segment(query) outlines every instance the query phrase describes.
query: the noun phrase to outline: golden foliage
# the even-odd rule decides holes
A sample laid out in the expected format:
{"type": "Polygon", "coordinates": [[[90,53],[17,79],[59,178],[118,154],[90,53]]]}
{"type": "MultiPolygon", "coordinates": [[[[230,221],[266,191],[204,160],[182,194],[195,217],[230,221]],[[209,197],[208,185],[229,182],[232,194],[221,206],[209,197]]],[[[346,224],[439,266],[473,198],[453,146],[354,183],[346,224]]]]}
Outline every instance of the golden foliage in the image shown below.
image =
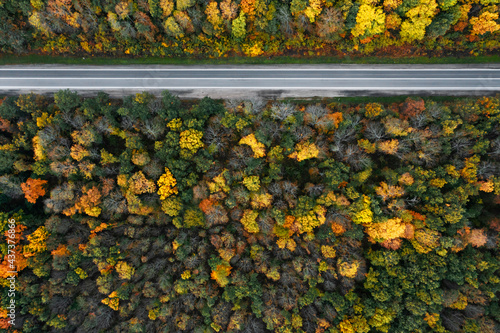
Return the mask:
{"type": "Polygon", "coordinates": [[[45,150],[41,144],[40,145],[40,140],[38,136],[34,136],[32,140],[33,145],[34,159],[37,161],[42,161],[46,159],[45,150]]]}
{"type": "Polygon", "coordinates": [[[438,322],[439,320],[439,314],[435,313],[430,313],[432,314],[426,313],[424,319],[431,328],[434,328],[438,322]]]}
{"type": "Polygon", "coordinates": [[[31,234],[26,237],[29,243],[28,245],[24,246],[24,256],[29,257],[33,256],[38,253],[45,251],[47,248],[46,241],[50,235],[45,228],[45,226],[40,226],[31,234]]]}
{"type": "Polygon", "coordinates": [[[482,181],[478,182],[480,186],[479,189],[481,191],[485,192],[490,193],[494,191],[494,184],[492,180],[487,180],[489,181],[482,181]]]}
{"type": "Polygon", "coordinates": [[[139,171],[139,172],[134,173],[130,179],[128,181],[128,188],[131,192],[135,194],[154,193],[156,190],[156,186],[153,180],[148,180],[142,172],[143,171],[139,171]]]}
{"type": "Polygon", "coordinates": [[[469,20],[472,26],[472,35],[482,35],[488,32],[493,33],[500,30],[500,25],[495,21],[499,19],[499,14],[486,11],[482,13],[477,17],[473,17],[469,20]]]}
{"type": "Polygon", "coordinates": [[[339,269],[339,273],[343,276],[350,278],[354,278],[357,274],[360,263],[357,259],[352,262],[345,262],[341,260],[340,259],[338,263],[339,269]]]}
{"type": "Polygon", "coordinates": [[[319,205],[316,205],[313,210],[309,211],[301,216],[296,217],[295,223],[299,226],[298,233],[305,233],[305,232],[309,233],[313,231],[317,227],[321,225],[325,222],[326,218],[325,219],[326,208],[319,205]]]}
{"type": "Polygon", "coordinates": [[[194,153],[200,148],[204,147],[203,146],[201,139],[203,136],[203,132],[197,130],[191,129],[186,130],[180,133],[180,147],[183,149],[187,149],[194,153]]]}
{"type": "Polygon", "coordinates": [[[439,188],[441,188],[447,183],[446,180],[445,180],[441,178],[436,178],[429,181],[429,185],[432,186],[439,188]]]}
{"type": "Polygon", "coordinates": [[[376,187],[375,190],[378,195],[382,197],[384,201],[385,201],[390,198],[394,198],[403,196],[405,193],[403,188],[399,186],[388,185],[387,183],[383,182],[381,182],[379,187],[376,187]]]}
{"type": "Polygon", "coordinates": [[[387,154],[391,154],[392,155],[396,153],[398,149],[399,142],[397,139],[394,139],[390,140],[384,141],[378,144],[378,146],[379,150],[387,154]]]}
{"type": "Polygon", "coordinates": [[[101,164],[103,164],[103,165],[115,163],[119,161],[119,159],[108,152],[103,148],[100,152],[101,152],[101,164]]]}
{"type": "Polygon", "coordinates": [[[465,159],[465,164],[464,168],[460,171],[461,176],[469,183],[473,183],[477,182],[477,166],[480,160],[480,158],[476,155],[473,156],[465,159]]]}
{"type": "Polygon", "coordinates": [[[361,203],[363,208],[359,211],[353,214],[352,219],[354,223],[359,224],[367,225],[372,223],[373,219],[373,212],[372,212],[370,207],[371,203],[371,198],[363,194],[363,198],[361,203]]]}
{"type": "Polygon", "coordinates": [[[134,274],[135,272],[135,268],[129,265],[127,262],[123,261],[118,261],[118,262],[115,267],[117,272],[119,275],[120,279],[125,279],[130,280],[134,274]]]}
{"type": "Polygon", "coordinates": [[[182,203],[180,198],[178,197],[168,197],[162,201],[162,210],[168,215],[172,217],[178,216],[180,212],[182,209],[182,203]]]}
{"type": "Polygon", "coordinates": [[[389,29],[398,29],[400,26],[402,21],[400,16],[396,13],[393,12],[386,16],[386,28],[389,29]]]}
{"type": "Polygon", "coordinates": [[[298,143],[295,147],[295,151],[291,154],[289,156],[290,158],[295,159],[300,162],[307,159],[315,158],[319,155],[319,150],[315,144],[311,143],[304,142],[302,143],[298,143]]]}
{"type": "Polygon", "coordinates": [[[174,1],[172,0],[160,0],[160,8],[162,9],[162,13],[163,17],[168,17],[172,12],[174,8],[174,1]]]}
{"type": "Polygon", "coordinates": [[[339,323],[338,327],[341,333],[366,333],[370,331],[370,327],[367,322],[366,318],[362,316],[355,316],[351,318],[345,318],[339,323]]]}
{"type": "Polygon", "coordinates": [[[333,258],[336,256],[336,252],[334,247],[333,246],[323,245],[321,247],[321,251],[324,257],[327,258],[333,258]]]}
{"type": "Polygon", "coordinates": [[[256,57],[264,53],[264,52],[262,49],[262,42],[258,41],[258,42],[249,43],[244,45],[243,50],[246,55],[250,57],[256,57]]]}
{"type": "Polygon", "coordinates": [[[176,118],[172,120],[166,125],[173,131],[179,131],[181,129],[182,125],[182,120],[180,118],[176,118]]]}
{"type": "Polygon", "coordinates": [[[213,178],[213,182],[208,182],[208,186],[210,191],[210,193],[215,193],[221,191],[228,193],[230,190],[230,188],[226,181],[225,175],[228,174],[228,170],[224,169],[219,175],[213,178]]]}
{"type": "Polygon", "coordinates": [[[356,25],[351,32],[354,37],[364,36],[365,35],[369,36],[382,33],[385,29],[385,14],[381,7],[376,7],[366,4],[362,4],[359,8],[356,18],[356,25]]]}
{"type": "Polygon", "coordinates": [[[240,3],[240,7],[241,11],[247,15],[249,19],[250,20],[254,20],[256,12],[255,3],[256,0],[242,0],[240,3]]]}
{"type": "Polygon", "coordinates": [[[103,304],[107,305],[112,309],[116,311],[118,310],[119,306],[119,299],[120,298],[116,297],[116,292],[114,292],[110,294],[108,298],[106,298],[101,301],[103,304]],[[113,295],[114,297],[110,296],[113,295]]]}
{"type": "Polygon", "coordinates": [[[411,42],[415,40],[422,40],[425,35],[425,30],[427,26],[431,24],[432,19],[435,15],[438,6],[435,0],[420,0],[419,4],[415,7],[409,10],[406,14],[407,19],[402,23],[400,35],[403,41],[411,42]]]}
{"type": "Polygon", "coordinates": [[[286,248],[293,252],[295,249],[297,244],[296,243],[292,238],[279,238],[276,243],[277,243],[278,247],[282,249],[286,248]]]}
{"type": "Polygon", "coordinates": [[[258,225],[256,221],[257,216],[258,218],[258,213],[257,211],[249,210],[245,210],[241,219],[241,222],[246,231],[250,233],[258,233],[260,230],[258,225]]]}
{"type": "Polygon", "coordinates": [[[260,158],[265,156],[265,148],[264,144],[258,142],[256,138],[255,137],[254,133],[252,133],[242,138],[239,142],[240,146],[242,144],[246,144],[250,146],[254,154],[254,158],[260,158]]]}
{"type": "Polygon", "coordinates": [[[412,130],[409,125],[409,122],[406,120],[402,120],[398,118],[390,118],[388,119],[383,121],[385,129],[386,129],[387,133],[388,133],[395,136],[407,136],[412,130]]]}
{"type": "Polygon", "coordinates": [[[382,104],[378,103],[367,103],[365,107],[365,117],[369,118],[373,118],[376,117],[381,114],[384,110],[382,104]]]}
{"type": "Polygon", "coordinates": [[[252,193],[251,196],[251,205],[253,209],[261,209],[265,208],[270,207],[272,200],[272,195],[266,192],[261,192],[263,193],[252,193]]]}
{"type": "Polygon", "coordinates": [[[80,145],[73,145],[71,148],[70,156],[77,161],[81,161],[84,158],[90,156],[90,155],[89,151],[82,146],[80,145]]]}
{"type": "Polygon", "coordinates": [[[381,242],[386,240],[399,238],[405,236],[406,226],[402,222],[401,218],[393,218],[381,223],[373,223],[367,226],[365,230],[369,237],[372,242],[381,242]]]}
{"type": "Polygon", "coordinates": [[[164,28],[167,33],[171,36],[180,38],[184,37],[183,31],[182,29],[176,21],[174,17],[170,16],[171,17],[168,17],[164,24],[164,28]]]}
{"type": "Polygon", "coordinates": [[[280,275],[277,267],[272,267],[272,268],[267,270],[265,273],[266,277],[274,281],[278,281],[280,279],[280,275]]]}
{"type": "Polygon", "coordinates": [[[323,4],[323,0],[309,0],[309,6],[305,9],[304,13],[308,18],[311,23],[314,23],[317,16],[321,13],[323,4]]]}
{"type": "Polygon", "coordinates": [[[398,182],[403,185],[411,185],[414,183],[414,179],[409,172],[406,172],[399,177],[398,182]]]}
{"type": "Polygon", "coordinates": [[[92,163],[89,161],[85,161],[83,162],[78,164],[79,169],[86,179],[91,179],[92,177],[92,173],[95,168],[96,165],[92,163]]]}
{"type": "Polygon", "coordinates": [[[176,187],[177,182],[173,175],[168,168],[165,168],[165,172],[160,178],[157,183],[159,187],[158,191],[158,195],[159,195],[161,200],[164,200],[173,194],[177,194],[178,192],[177,188],[176,187]]]}
{"type": "Polygon", "coordinates": [[[189,270],[185,270],[181,275],[181,277],[183,280],[187,280],[187,279],[191,278],[191,271],[189,270]]]}
{"type": "Polygon", "coordinates": [[[400,5],[402,4],[402,0],[384,0],[383,4],[384,8],[387,12],[389,12],[396,8],[400,5]]]}
{"type": "Polygon", "coordinates": [[[207,14],[207,19],[214,27],[215,28],[219,27],[222,23],[223,22],[222,20],[220,11],[218,7],[218,2],[214,1],[211,1],[207,6],[205,12],[206,16],[207,14]]]}
{"type": "Polygon", "coordinates": [[[102,195],[97,187],[95,186],[87,190],[85,187],[82,190],[83,194],[79,199],[75,206],[62,212],[68,216],[75,214],[77,212],[85,212],[87,215],[95,217],[99,216],[102,210],[98,206],[101,202],[102,195]]]}

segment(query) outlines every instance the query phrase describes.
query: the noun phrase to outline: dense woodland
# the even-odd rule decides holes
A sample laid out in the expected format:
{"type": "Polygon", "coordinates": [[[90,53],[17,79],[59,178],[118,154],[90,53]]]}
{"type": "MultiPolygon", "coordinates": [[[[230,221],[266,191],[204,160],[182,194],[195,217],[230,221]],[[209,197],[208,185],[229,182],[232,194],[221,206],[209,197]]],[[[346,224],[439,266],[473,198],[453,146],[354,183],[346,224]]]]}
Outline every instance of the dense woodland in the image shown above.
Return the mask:
{"type": "Polygon", "coordinates": [[[30,52],[52,54],[154,56],[204,56],[219,57],[237,54],[249,56],[270,55],[341,55],[372,54],[390,56],[425,55],[429,53],[463,55],[493,53],[500,47],[500,0],[294,0],[79,0],[0,0],[0,51],[4,53],[19,53],[30,52]]]}
{"type": "Polygon", "coordinates": [[[382,332],[498,332],[500,327],[500,175],[500,97],[465,98],[443,103],[411,97],[400,103],[343,104],[339,103],[299,105],[258,99],[182,101],[165,91],[160,99],[146,93],[114,100],[104,93],[84,99],[66,89],[49,98],[33,94],[4,98],[0,107],[0,214],[1,248],[0,282],[7,287],[6,229],[8,219],[16,218],[18,286],[16,327],[10,327],[6,318],[7,288],[2,288],[0,303],[0,330],[4,332],[260,332],[355,333],[382,332]]]}

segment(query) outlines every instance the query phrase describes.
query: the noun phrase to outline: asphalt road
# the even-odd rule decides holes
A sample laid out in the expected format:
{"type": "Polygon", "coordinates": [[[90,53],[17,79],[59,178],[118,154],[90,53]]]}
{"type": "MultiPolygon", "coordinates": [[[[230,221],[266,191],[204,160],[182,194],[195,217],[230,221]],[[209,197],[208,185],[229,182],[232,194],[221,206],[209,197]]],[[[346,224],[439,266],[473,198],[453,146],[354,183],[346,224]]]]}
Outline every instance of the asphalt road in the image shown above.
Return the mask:
{"type": "Polygon", "coordinates": [[[153,66],[114,67],[106,66],[47,66],[0,66],[0,94],[35,92],[44,93],[52,93],[61,89],[69,89],[92,94],[99,90],[108,92],[112,95],[124,95],[144,91],[155,93],[168,89],[186,97],[202,97],[206,95],[217,97],[242,97],[239,95],[257,94],[277,97],[289,95],[298,95],[295,97],[366,95],[433,94],[472,95],[500,92],[500,66],[414,66],[368,65],[346,66],[339,65],[281,66],[153,66]]]}

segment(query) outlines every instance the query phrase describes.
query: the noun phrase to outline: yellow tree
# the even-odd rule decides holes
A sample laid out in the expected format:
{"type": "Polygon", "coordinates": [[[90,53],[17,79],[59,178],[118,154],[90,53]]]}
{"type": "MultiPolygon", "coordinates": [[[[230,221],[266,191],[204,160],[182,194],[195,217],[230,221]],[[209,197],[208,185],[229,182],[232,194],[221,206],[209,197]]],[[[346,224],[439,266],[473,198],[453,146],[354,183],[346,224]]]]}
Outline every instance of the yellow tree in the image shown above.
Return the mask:
{"type": "Polygon", "coordinates": [[[500,25],[495,21],[499,19],[499,14],[486,11],[477,17],[470,18],[470,22],[472,26],[472,35],[482,35],[488,32],[492,33],[500,29],[500,25]]]}
{"type": "Polygon", "coordinates": [[[410,9],[406,14],[407,19],[402,23],[400,35],[403,41],[410,42],[417,40],[422,40],[425,35],[425,30],[427,26],[431,24],[433,18],[437,11],[438,6],[435,0],[420,0],[419,4],[414,8],[410,9]]]}
{"type": "Polygon", "coordinates": [[[400,197],[404,195],[404,189],[400,186],[395,186],[389,185],[385,182],[381,182],[379,187],[375,188],[377,194],[382,197],[385,202],[388,199],[396,197],[400,197]]]}
{"type": "Polygon", "coordinates": [[[399,143],[400,142],[396,139],[391,139],[393,140],[384,141],[379,143],[378,146],[379,150],[387,154],[391,154],[392,155],[396,153],[398,149],[399,143]]]}
{"type": "Polygon", "coordinates": [[[158,195],[160,195],[160,200],[164,200],[173,194],[177,194],[179,192],[178,191],[176,186],[177,182],[170,170],[167,168],[165,168],[165,172],[160,178],[158,181],[158,195]]]}
{"type": "Polygon", "coordinates": [[[252,233],[258,233],[260,230],[258,225],[256,221],[257,216],[258,218],[258,213],[257,211],[249,210],[245,210],[241,219],[241,222],[247,232],[252,233]]]}
{"type": "Polygon", "coordinates": [[[309,0],[309,6],[305,9],[304,13],[308,18],[311,23],[315,22],[317,16],[321,14],[322,10],[323,2],[322,0],[309,0]]]}
{"type": "Polygon", "coordinates": [[[252,21],[254,20],[256,12],[255,4],[255,0],[242,0],[239,5],[242,12],[245,13],[249,20],[252,21]]]}
{"type": "Polygon", "coordinates": [[[319,155],[319,150],[317,146],[313,143],[310,143],[304,142],[302,143],[298,143],[295,147],[295,152],[289,155],[290,158],[295,159],[300,162],[307,159],[315,158],[319,155]]]}
{"type": "Polygon", "coordinates": [[[356,18],[356,25],[351,32],[354,37],[364,36],[367,37],[377,34],[379,34],[385,31],[385,14],[382,9],[383,8],[373,6],[368,4],[362,4],[359,8],[356,18]]]}
{"type": "Polygon", "coordinates": [[[162,13],[163,17],[167,17],[170,16],[174,8],[174,1],[172,0],[160,0],[160,8],[162,9],[162,13]]]}
{"type": "Polygon", "coordinates": [[[38,253],[45,251],[47,248],[46,241],[50,235],[45,228],[45,226],[40,226],[31,234],[26,237],[29,242],[29,244],[24,247],[23,251],[25,257],[29,257],[33,256],[38,253]]]}
{"type": "Polygon", "coordinates": [[[218,7],[218,3],[215,1],[211,1],[207,6],[205,12],[207,16],[207,20],[212,24],[215,30],[221,29],[220,28],[223,21],[221,15],[221,13],[218,7]]]}
{"type": "Polygon", "coordinates": [[[264,157],[265,155],[265,145],[257,141],[256,137],[255,137],[254,133],[252,133],[240,139],[239,144],[246,144],[250,146],[254,154],[254,157],[257,158],[264,157]]]}
{"type": "Polygon", "coordinates": [[[403,237],[405,234],[406,229],[406,225],[401,222],[403,221],[399,218],[393,218],[381,223],[373,223],[367,226],[365,230],[369,237],[372,242],[382,242],[382,241],[395,239],[403,237]]]}

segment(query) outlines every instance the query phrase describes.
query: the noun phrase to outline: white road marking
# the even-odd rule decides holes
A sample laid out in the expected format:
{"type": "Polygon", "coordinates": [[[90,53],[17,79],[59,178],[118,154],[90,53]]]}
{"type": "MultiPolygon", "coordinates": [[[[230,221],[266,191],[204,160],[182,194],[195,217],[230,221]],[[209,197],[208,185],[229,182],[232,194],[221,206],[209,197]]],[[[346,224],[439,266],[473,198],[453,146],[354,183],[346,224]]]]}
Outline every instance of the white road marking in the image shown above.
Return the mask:
{"type": "MultiPolygon", "coordinates": [[[[20,71],[213,71],[275,71],[392,71],[455,71],[500,71],[500,68],[419,68],[295,68],[291,67],[287,69],[273,68],[216,68],[218,67],[210,68],[129,68],[61,68],[9,68],[1,67],[0,71],[13,71],[11,70],[20,71]]],[[[93,67],[98,65],[89,65],[93,67]]]]}
{"type": "Polygon", "coordinates": [[[477,77],[467,78],[423,78],[395,77],[397,78],[367,78],[335,77],[321,78],[299,77],[268,78],[261,78],[257,77],[253,78],[218,77],[207,78],[205,77],[163,77],[136,77],[138,78],[126,77],[113,78],[105,77],[83,77],[79,78],[65,77],[39,77],[41,78],[33,77],[0,77],[0,79],[21,80],[55,80],[53,79],[62,80],[145,80],[145,79],[149,80],[153,79],[158,80],[287,80],[291,79],[296,80],[345,80],[400,80],[470,80],[500,80],[500,78],[477,77]]]}
{"type": "MultiPolygon", "coordinates": [[[[306,90],[331,90],[340,91],[355,90],[353,91],[362,90],[374,90],[374,87],[345,87],[339,88],[317,87],[313,87],[309,86],[305,87],[276,87],[272,86],[268,87],[264,86],[256,87],[236,87],[232,86],[228,87],[222,87],[206,86],[208,87],[177,86],[133,87],[69,87],[65,86],[63,87],[27,88],[24,86],[0,86],[0,89],[12,90],[15,89],[23,89],[31,91],[42,90],[68,89],[89,90],[105,89],[108,90],[119,90],[142,89],[151,89],[155,90],[160,89],[169,89],[174,91],[177,89],[231,89],[260,89],[287,90],[295,90],[299,89],[306,90]]],[[[500,87],[487,87],[481,86],[483,87],[376,87],[377,90],[404,90],[408,91],[415,90],[421,90],[432,91],[439,90],[448,91],[457,90],[461,91],[478,89],[483,90],[498,90],[500,87]]]]}

